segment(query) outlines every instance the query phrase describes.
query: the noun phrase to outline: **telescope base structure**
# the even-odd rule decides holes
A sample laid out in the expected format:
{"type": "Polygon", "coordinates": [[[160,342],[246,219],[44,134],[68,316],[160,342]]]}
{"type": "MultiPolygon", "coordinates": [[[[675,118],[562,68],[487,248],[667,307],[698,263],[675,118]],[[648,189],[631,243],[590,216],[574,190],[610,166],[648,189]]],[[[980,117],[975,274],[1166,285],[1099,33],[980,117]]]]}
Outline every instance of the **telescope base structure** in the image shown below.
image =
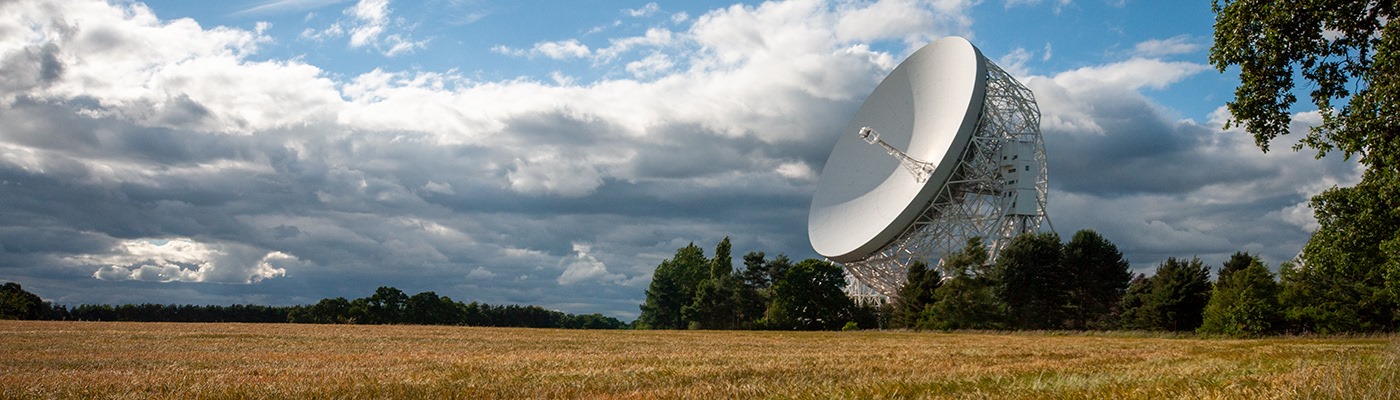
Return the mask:
{"type": "Polygon", "coordinates": [[[964,247],[968,238],[981,237],[988,250],[989,262],[995,262],[1000,253],[1014,237],[1023,233],[1038,231],[1049,222],[1045,212],[1048,184],[1044,143],[1039,130],[1040,114],[1031,91],[990,61],[985,61],[987,69],[986,94],[974,136],[960,158],[952,177],[923,209],[916,221],[884,248],[861,259],[842,264],[848,275],[847,293],[858,301],[867,303],[891,300],[905,283],[909,266],[917,260],[925,260],[932,267],[941,267],[946,256],[964,247]]]}

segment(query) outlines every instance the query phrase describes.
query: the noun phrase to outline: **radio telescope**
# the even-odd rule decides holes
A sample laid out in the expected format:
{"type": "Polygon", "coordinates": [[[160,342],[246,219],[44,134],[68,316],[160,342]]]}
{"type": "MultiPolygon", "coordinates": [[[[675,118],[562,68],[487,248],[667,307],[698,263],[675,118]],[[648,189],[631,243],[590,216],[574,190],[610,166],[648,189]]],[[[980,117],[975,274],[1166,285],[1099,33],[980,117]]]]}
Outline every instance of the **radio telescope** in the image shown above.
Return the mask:
{"type": "Polygon", "coordinates": [[[993,261],[1014,236],[1049,225],[1045,212],[1048,184],[1044,144],[1039,130],[1040,114],[1031,91],[980,53],[971,43],[961,37],[947,37],[922,47],[894,69],[866,99],[839,138],[823,168],[809,211],[808,235],[814,251],[845,267],[853,296],[868,299],[893,297],[905,281],[908,265],[919,259],[938,266],[948,254],[963,247],[969,237],[981,237],[993,261]]]}

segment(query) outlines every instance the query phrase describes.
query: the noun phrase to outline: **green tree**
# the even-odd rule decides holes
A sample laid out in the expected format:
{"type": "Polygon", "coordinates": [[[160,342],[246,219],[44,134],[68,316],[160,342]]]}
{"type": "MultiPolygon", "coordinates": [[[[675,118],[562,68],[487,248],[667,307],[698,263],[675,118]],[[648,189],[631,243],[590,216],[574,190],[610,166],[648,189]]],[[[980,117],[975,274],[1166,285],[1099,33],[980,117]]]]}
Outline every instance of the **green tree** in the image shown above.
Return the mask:
{"type": "Polygon", "coordinates": [[[1047,233],[1026,233],[1013,238],[998,258],[993,274],[997,284],[997,297],[1005,304],[1010,327],[1021,329],[1062,329],[1067,316],[1066,307],[1069,300],[1068,275],[1062,268],[1063,249],[1058,234],[1047,233]]]}
{"type": "Polygon", "coordinates": [[[638,319],[639,327],[653,329],[685,329],[688,325],[682,314],[683,307],[693,303],[700,282],[708,276],[710,264],[699,247],[691,243],[685,247],[679,249],[672,259],[665,260],[656,268],[638,319]]]}
{"type": "Polygon", "coordinates": [[[1297,276],[1311,281],[1291,280],[1294,295],[1287,300],[1288,312],[1299,326],[1306,330],[1321,332],[1343,332],[1390,331],[1397,329],[1400,285],[1400,185],[1385,185],[1363,178],[1362,182],[1351,188],[1333,188],[1313,198],[1312,205],[1320,226],[1304,247],[1297,267],[1297,276]]]}
{"type": "Polygon", "coordinates": [[[685,328],[681,312],[686,303],[686,299],[680,281],[669,260],[659,265],[654,274],[646,293],[644,302],[641,306],[641,312],[637,320],[638,327],[644,329],[680,329],[685,328]]]}
{"type": "Polygon", "coordinates": [[[1130,285],[1124,299],[1124,326],[1130,329],[1139,329],[1173,331],[1193,331],[1201,325],[1204,309],[1209,299],[1212,288],[1209,279],[1209,269],[1197,257],[1185,262],[1174,258],[1169,258],[1159,265],[1153,277],[1142,279],[1135,279],[1130,285]]]}
{"type": "Polygon", "coordinates": [[[1114,314],[1133,275],[1129,265],[1115,245],[1094,231],[1086,229],[1078,231],[1064,247],[1063,269],[1069,278],[1068,287],[1069,304],[1067,310],[1071,329],[1107,329],[1116,324],[1117,318],[1114,314]]]}
{"type": "Polygon", "coordinates": [[[733,291],[735,310],[734,321],[733,325],[737,328],[753,328],[758,321],[762,319],[767,306],[769,295],[768,263],[763,252],[750,252],[743,257],[744,269],[737,277],[738,283],[737,288],[733,291]]]}
{"type": "Polygon", "coordinates": [[[367,318],[359,323],[378,324],[391,324],[406,323],[405,313],[409,296],[397,288],[385,286],[378,287],[375,293],[369,297],[364,299],[363,310],[367,318]]]}
{"type": "Polygon", "coordinates": [[[767,281],[770,289],[777,284],[778,281],[784,278],[788,271],[793,268],[793,264],[785,254],[780,254],[766,264],[767,272],[767,281]]]}
{"type": "Polygon", "coordinates": [[[1217,273],[1217,284],[1222,284],[1231,276],[1236,272],[1243,270],[1249,267],[1253,264],[1261,262],[1258,257],[1245,252],[1236,252],[1225,262],[1217,273]]]}
{"type": "Polygon", "coordinates": [[[735,316],[737,312],[735,302],[736,298],[737,280],[728,274],[720,277],[702,280],[697,289],[696,296],[691,304],[683,307],[682,314],[690,329],[733,329],[736,325],[735,316]]]}
{"type": "Polygon", "coordinates": [[[1198,332],[1224,334],[1234,336],[1257,336],[1272,333],[1277,330],[1282,319],[1279,302],[1279,286],[1272,274],[1257,257],[1253,257],[1238,252],[1235,256],[1244,255],[1251,261],[1243,268],[1237,266],[1241,258],[1233,257],[1223,266],[1204,312],[1204,318],[1198,332]]]}
{"type": "Polygon", "coordinates": [[[1323,120],[1294,146],[1295,151],[1308,146],[1320,156],[1337,150],[1349,159],[1355,157],[1365,168],[1361,182],[1352,187],[1334,187],[1314,197],[1311,204],[1320,226],[1300,253],[1296,276],[1310,281],[1284,279],[1287,313],[1302,329],[1320,331],[1396,330],[1400,295],[1400,120],[1394,117],[1400,114],[1400,24],[1396,17],[1400,7],[1393,1],[1306,0],[1214,0],[1212,6],[1217,15],[1210,62],[1222,71],[1231,66],[1240,67],[1240,85],[1228,107],[1234,119],[1226,126],[1243,126],[1265,152],[1273,139],[1288,134],[1298,90],[1295,79],[1302,78],[1311,102],[1323,120]]]}
{"type": "Polygon", "coordinates": [[[32,320],[39,319],[45,310],[44,303],[40,297],[23,289],[20,284],[13,282],[8,282],[0,287],[0,319],[11,319],[32,320]]]}
{"type": "Polygon", "coordinates": [[[349,323],[352,318],[350,314],[351,302],[343,297],[326,298],[311,306],[298,307],[289,314],[289,322],[300,323],[339,324],[349,323]]]}
{"type": "Polygon", "coordinates": [[[460,304],[447,297],[438,295],[434,292],[430,291],[416,294],[407,299],[404,314],[404,322],[423,325],[456,325],[465,323],[465,315],[460,304]]]}
{"type": "Polygon", "coordinates": [[[1146,305],[1150,300],[1152,284],[1150,279],[1142,274],[1137,274],[1130,282],[1120,303],[1120,327],[1124,329],[1137,330],[1147,330],[1159,325],[1146,305]]]}
{"type": "Polygon", "coordinates": [[[1400,91],[1400,47],[1400,28],[1396,18],[1400,7],[1389,1],[1307,0],[1212,0],[1212,9],[1216,13],[1215,40],[1208,59],[1221,72],[1232,65],[1240,68],[1240,85],[1227,106],[1233,118],[1229,126],[1243,126],[1254,136],[1259,147],[1267,152],[1270,140],[1289,133],[1293,105],[1297,100],[1294,78],[1301,77],[1308,82],[1310,102],[1322,113],[1323,121],[1299,142],[1297,149],[1305,145],[1323,153],[1336,149],[1348,156],[1360,156],[1360,161],[1369,167],[1393,172],[1400,163],[1400,136],[1394,135],[1400,125],[1393,117],[1400,114],[1396,96],[1400,91]],[[1338,109],[1333,103],[1339,101],[1347,102],[1338,109]]]}
{"type": "Polygon", "coordinates": [[[773,297],[765,319],[768,327],[777,329],[826,330],[836,330],[851,320],[850,313],[853,304],[843,291],[846,281],[841,267],[826,261],[811,259],[807,259],[789,268],[773,285],[773,297]]]}
{"type": "Polygon", "coordinates": [[[986,276],[973,275],[974,271],[984,270],[983,266],[987,264],[988,252],[980,237],[971,237],[967,242],[964,248],[952,254],[945,260],[944,267],[952,276],[934,290],[932,302],[926,305],[919,315],[916,327],[922,329],[954,330],[959,329],[1000,329],[1003,310],[1000,303],[997,299],[990,278],[986,276]]]}
{"type": "Polygon", "coordinates": [[[1280,299],[1288,329],[1303,333],[1317,333],[1326,334],[1393,330],[1394,326],[1386,326],[1384,317],[1377,316],[1385,312],[1383,305],[1389,304],[1383,293],[1384,288],[1376,287],[1363,281],[1349,280],[1346,275],[1319,271],[1306,265],[1300,266],[1290,263],[1283,263],[1280,268],[1281,288],[1280,299]]]}
{"type": "Polygon", "coordinates": [[[935,293],[942,281],[942,274],[935,269],[930,269],[923,260],[914,260],[906,272],[907,276],[905,284],[899,290],[893,304],[890,324],[897,328],[915,328],[924,309],[935,301],[935,293]]]}
{"type": "Polygon", "coordinates": [[[730,240],[727,236],[716,246],[715,255],[709,262],[708,276],[698,284],[692,303],[683,307],[681,315],[691,329],[734,329],[738,324],[735,317],[738,312],[736,304],[740,281],[733,271],[730,240]]]}
{"type": "Polygon", "coordinates": [[[733,273],[733,269],[731,251],[731,243],[730,238],[726,235],[716,247],[714,258],[710,259],[709,279],[718,279],[729,276],[733,273]]]}

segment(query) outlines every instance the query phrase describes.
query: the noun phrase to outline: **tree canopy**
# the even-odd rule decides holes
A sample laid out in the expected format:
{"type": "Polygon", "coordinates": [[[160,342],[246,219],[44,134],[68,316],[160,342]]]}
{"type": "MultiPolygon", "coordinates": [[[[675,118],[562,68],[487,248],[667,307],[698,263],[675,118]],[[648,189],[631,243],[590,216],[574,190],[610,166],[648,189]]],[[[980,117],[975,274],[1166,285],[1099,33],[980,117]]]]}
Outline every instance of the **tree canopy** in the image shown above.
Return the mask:
{"type": "Polygon", "coordinates": [[[1225,127],[1243,126],[1265,152],[1273,139],[1289,134],[1300,87],[1310,88],[1307,97],[1323,119],[1294,145],[1294,149],[1313,148],[1319,157],[1338,150],[1348,159],[1354,158],[1366,168],[1359,183],[1352,187],[1333,187],[1314,197],[1310,203],[1320,226],[1302,250],[1291,281],[1285,274],[1285,303],[1292,320],[1309,330],[1394,330],[1400,322],[1394,310],[1400,306],[1400,117],[1400,21],[1395,20],[1400,6],[1392,1],[1304,0],[1212,0],[1212,9],[1216,12],[1215,37],[1209,61],[1221,71],[1238,65],[1241,83],[1227,106],[1233,118],[1225,127]]]}
{"type": "Polygon", "coordinates": [[[28,320],[39,319],[43,312],[44,304],[40,297],[23,289],[20,284],[13,282],[8,282],[0,286],[0,319],[17,319],[28,320]]]}
{"type": "Polygon", "coordinates": [[[647,329],[783,329],[832,330],[841,328],[852,322],[874,327],[876,318],[872,311],[856,306],[843,291],[846,282],[844,273],[840,266],[821,260],[809,259],[793,264],[786,256],[780,255],[769,260],[763,252],[750,252],[742,257],[744,266],[742,270],[734,269],[730,254],[732,246],[727,236],[716,247],[714,259],[706,259],[697,245],[691,244],[678,250],[673,258],[662,261],[656,269],[642,305],[637,327],[647,329]]]}

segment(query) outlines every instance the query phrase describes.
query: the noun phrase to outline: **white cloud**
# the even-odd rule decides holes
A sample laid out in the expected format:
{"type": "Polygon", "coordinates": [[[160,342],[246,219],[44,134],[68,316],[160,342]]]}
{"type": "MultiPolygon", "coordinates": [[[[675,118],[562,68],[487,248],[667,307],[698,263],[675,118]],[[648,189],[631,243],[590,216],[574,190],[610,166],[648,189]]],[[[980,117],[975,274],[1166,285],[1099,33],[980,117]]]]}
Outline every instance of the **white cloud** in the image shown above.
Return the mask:
{"type": "Polygon", "coordinates": [[[813,181],[817,178],[817,173],[811,167],[804,163],[800,162],[789,162],[780,164],[775,171],[780,175],[789,179],[813,181]]]}
{"type": "Polygon", "coordinates": [[[1144,88],[1161,89],[1195,74],[1209,70],[1209,65],[1189,62],[1171,62],[1148,58],[1133,58],[1125,61],[1099,66],[1084,67],[1074,70],[1059,73],[1054,78],[1057,83],[1072,90],[1085,87],[1113,86],[1133,90],[1144,88]]]}
{"type": "Polygon", "coordinates": [[[957,2],[943,2],[952,4],[931,9],[915,0],[885,0],[861,5],[841,13],[836,22],[836,34],[840,39],[865,42],[890,38],[905,39],[911,43],[920,45],[929,41],[928,32],[940,30],[955,32],[965,31],[970,25],[971,19],[960,13],[968,6],[957,2]],[[947,26],[935,26],[940,23],[947,26]]]}
{"type": "Polygon", "coordinates": [[[1014,76],[1026,76],[1030,74],[1027,64],[1033,56],[1030,52],[1023,48],[1017,47],[1007,54],[1001,57],[996,60],[996,65],[1000,67],[1007,72],[1014,76]]]}
{"type": "Polygon", "coordinates": [[[635,61],[627,64],[626,70],[638,79],[644,79],[664,73],[670,70],[675,65],[666,54],[658,53],[654,53],[641,60],[635,61]]]}
{"type": "Polygon", "coordinates": [[[1300,203],[1285,207],[1277,211],[1279,218],[1298,227],[1310,232],[1320,229],[1320,225],[1317,221],[1311,208],[1308,202],[1298,202],[1300,203]]]}
{"type": "Polygon", "coordinates": [[[1159,57],[1182,54],[1189,54],[1198,51],[1202,46],[1192,41],[1194,40],[1188,35],[1180,35],[1163,40],[1155,39],[1142,42],[1135,45],[1134,52],[1137,56],[1144,57],[1159,57]]]}
{"type": "Polygon", "coordinates": [[[488,270],[483,267],[476,267],[467,274],[467,278],[476,280],[493,278],[498,275],[488,270]]]}
{"type": "Polygon", "coordinates": [[[422,188],[424,190],[429,192],[449,195],[456,194],[450,183],[446,183],[433,181],[429,180],[422,188]]]}
{"type": "MultiPolygon", "coordinates": [[[[6,104],[19,95],[56,101],[82,97],[98,102],[85,110],[89,115],[117,117],[145,125],[230,133],[241,133],[303,123],[326,117],[338,101],[329,82],[316,67],[289,61],[250,62],[242,60],[270,39],[256,33],[221,27],[206,30],[190,19],[161,22],[141,3],[119,8],[78,1],[49,24],[19,24],[19,19],[3,30],[25,33],[31,42],[18,48],[50,49],[52,78],[47,84],[0,93],[0,104],[6,104]],[[296,107],[267,107],[279,103],[296,103],[296,107]]],[[[37,9],[22,12],[39,13],[37,9]]]]}
{"type": "Polygon", "coordinates": [[[553,59],[582,58],[591,55],[588,46],[583,45],[575,39],[570,39],[565,41],[553,42],[544,42],[535,44],[530,53],[542,55],[553,59]]]}
{"type": "Polygon", "coordinates": [[[360,0],[342,12],[348,19],[341,20],[322,30],[307,28],[299,36],[304,39],[319,41],[348,35],[348,45],[352,48],[373,47],[387,57],[392,57],[409,53],[427,46],[429,40],[415,40],[407,34],[401,32],[389,33],[391,29],[398,30],[406,29],[404,22],[392,19],[389,0],[360,0]]]}
{"type": "Polygon", "coordinates": [[[328,5],[340,2],[345,0],[274,0],[264,2],[261,4],[244,9],[234,13],[236,15],[251,14],[256,15],[283,12],[313,10],[328,5]]]}
{"type": "Polygon", "coordinates": [[[643,36],[628,37],[617,39],[609,39],[610,46],[598,50],[595,55],[597,59],[604,61],[613,59],[617,57],[622,53],[629,51],[640,46],[644,46],[657,48],[664,47],[671,45],[676,41],[672,31],[658,28],[649,28],[643,36]]]}
{"type": "Polygon", "coordinates": [[[582,58],[587,58],[593,55],[593,51],[588,46],[583,44],[578,39],[568,39],[559,41],[548,41],[535,43],[530,49],[517,49],[502,45],[492,46],[491,51],[501,54],[516,57],[528,57],[541,56],[552,59],[558,60],[582,58]]]}
{"type": "MultiPolygon", "coordinates": [[[[1249,135],[1239,129],[1221,130],[1227,113],[1219,108],[1206,123],[1173,119],[1172,112],[1141,93],[1147,89],[1162,90],[1208,68],[1203,65],[1136,57],[1129,60],[1062,72],[1051,77],[1031,76],[1023,81],[1033,90],[1041,109],[1051,176],[1050,218],[1063,236],[1082,228],[1093,228],[1117,244],[1141,272],[1169,257],[1200,257],[1206,261],[1222,259],[1239,250],[1257,253],[1274,265],[1295,255],[1313,226],[1305,199],[1336,183],[1355,182],[1355,166],[1335,156],[1313,161],[1311,155],[1286,151],[1260,152],[1249,135]]],[[[1297,115],[1296,133],[1306,131],[1307,113],[1297,115]]]]}
{"type": "Polygon", "coordinates": [[[624,10],[624,13],[632,17],[644,17],[652,15],[659,11],[660,9],[659,5],[655,2],[651,2],[638,9],[628,9],[624,10]]]}
{"type": "Polygon", "coordinates": [[[590,254],[592,250],[590,245],[575,242],[572,245],[575,256],[563,258],[560,263],[565,269],[557,279],[559,285],[574,285],[582,282],[595,281],[602,283],[620,283],[625,279],[625,275],[610,273],[605,265],[590,254]]]}
{"type": "Polygon", "coordinates": [[[351,47],[360,47],[378,40],[379,35],[383,33],[388,22],[389,7],[388,0],[359,0],[355,5],[345,10],[345,14],[351,17],[355,24],[350,30],[350,39],[349,43],[351,47]]]}
{"type": "Polygon", "coordinates": [[[77,257],[73,260],[86,265],[96,264],[103,265],[93,273],[93,277],[102,280],[132,280],[162,282],[202,282],[250,284],[286,275],[286,266],[299,264],[297,257],[278,251],[265,251],[248,246],[230,243],[204,243],[185,238],[176,238],[167,240],[147,239],[129,240],[123,242],[106,254],[77,257]]]}
{"type": "Polygon", "coordinates": [[[602,184],[602,177],[598,170],[583,159],[562,158],[556,155],[535,157],[527,160],[516,159],[513,167],[507,175],[510,182],[510,189],[518,193],[535,195],[554,194],[569,197],[583,196],[591,193],[602,184]]]}

